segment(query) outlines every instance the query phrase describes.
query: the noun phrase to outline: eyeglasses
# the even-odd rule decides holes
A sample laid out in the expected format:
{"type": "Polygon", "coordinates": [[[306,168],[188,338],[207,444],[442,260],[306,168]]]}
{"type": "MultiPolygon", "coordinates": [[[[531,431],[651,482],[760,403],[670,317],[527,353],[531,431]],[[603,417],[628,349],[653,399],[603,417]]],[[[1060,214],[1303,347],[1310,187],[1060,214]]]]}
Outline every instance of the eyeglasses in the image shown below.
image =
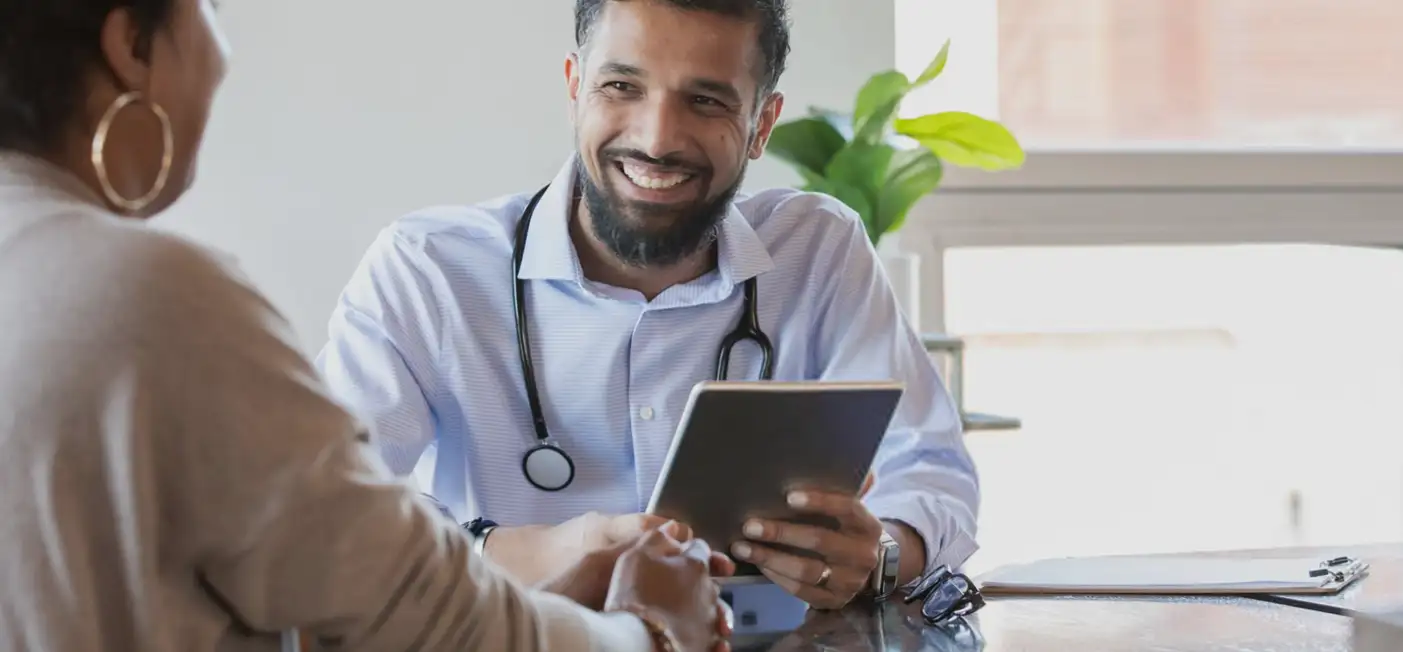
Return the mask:
{"type": "Polygon", "coordinates": [[[904,598],[906,603],[922,601],[921,613],[928,624],[938,625],[954,617],[966,616],[980,610],[985,604],[983,596],[973,581],[967,575],[952,572],[948,567],[942,565],[921,579],[917,583],[904,598]]]}

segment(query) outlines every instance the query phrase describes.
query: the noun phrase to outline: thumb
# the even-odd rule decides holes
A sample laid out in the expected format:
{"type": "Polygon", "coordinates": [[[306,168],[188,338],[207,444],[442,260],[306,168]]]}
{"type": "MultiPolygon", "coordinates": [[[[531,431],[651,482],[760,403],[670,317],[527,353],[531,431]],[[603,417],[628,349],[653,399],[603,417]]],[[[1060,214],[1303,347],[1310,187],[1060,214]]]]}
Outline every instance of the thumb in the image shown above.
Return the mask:
{"type": "Polygon", "coordinates": [[[713,551],[710,560],[711,574],[715,577],[730,577],[737,571],[735,562],[723,553],[713,551]]]}
{"type": "Polygon", "coordinates": [[[612,518],[609,523],[606,532],[610,541],[632,541],[649,531],[655,530],[664,525],[668,520],[658,516],[647,514],[631,514],[612,518]]]}
{"type": "Polygon", "coordinates": [[[869,472],[866,476],[862,485],[858,493],[859,498],[865,497],[871,490],[875,482],[875,476],[873,473],[869,472]]]}
{"type": "Polygon", "coordinates": [[[668,521],[660,528],[675,540],[679,542],[686,542],[692,539],[693,533],[690,527],[679,521],[668,521]]]}

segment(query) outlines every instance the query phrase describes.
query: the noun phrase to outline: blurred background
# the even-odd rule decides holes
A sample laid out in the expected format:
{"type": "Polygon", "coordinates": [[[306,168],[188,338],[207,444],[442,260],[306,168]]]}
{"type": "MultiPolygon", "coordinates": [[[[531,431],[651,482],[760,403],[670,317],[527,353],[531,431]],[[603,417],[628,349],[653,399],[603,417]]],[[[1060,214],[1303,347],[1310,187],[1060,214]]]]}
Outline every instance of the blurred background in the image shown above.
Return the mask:
{"type": "MultiPolygon", "coordinates": [[[[958,381],[966,408],[1014,418],[1018,427],[968,432],[986,491],[975,570],[1010,560],[1061,555],[1348,543],[1403,539],[1403,133],[1403,5],[1363,0],[794,0],[794,55],[782,85],[790,118],[813,106],[845,110],[869,75],[893,68],[917,76],[948,37],[952,43],[948,72],[903,104],[903,115],[962,109],[1000,120],[1029,152],[1022,170],[995,174],[953,169],[882,250],[917,260],[907,314],[922,331],[955,338],[965,346],[958,381]]],[[[562,63],[574,45],[568,0],[346,2],[241,0],[221,9],[235,57],[208,136],[198,187],[163,224],[231,252],[292,322],[309,356],[319,350],[336,296],[375,234],[400,214],[429,204],[473,202],[541,186],[572,149],[562,63]]],[[[747,189],[798,183],[791,169],[769,158],[751,166],[747,189]]]]}

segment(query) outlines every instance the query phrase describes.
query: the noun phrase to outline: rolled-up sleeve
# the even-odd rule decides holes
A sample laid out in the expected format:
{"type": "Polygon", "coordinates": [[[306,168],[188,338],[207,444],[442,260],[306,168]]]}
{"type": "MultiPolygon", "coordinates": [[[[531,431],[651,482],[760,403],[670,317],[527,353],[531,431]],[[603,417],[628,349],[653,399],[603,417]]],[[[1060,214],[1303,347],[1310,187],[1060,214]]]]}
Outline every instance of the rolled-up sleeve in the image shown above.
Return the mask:
{"type": "Polygon", "coordinates": [[[822,380],[897,380],[905,385],[904,395],[874,462],[875,483],[864,502],[877,518],[905,523],[924,539],[927,571],[941,565],[959,567],[977,550],[976,525],[980,493],[977,472],[963,439],[962,423],[952,398],[918,335],[904,316],[874,250],[855,216],[849,216],[854,227],[837,249],[835,268],[827,275],[817,328],[822,380]]]}
{"type": "Polygon", "coordinates": [[[373,428],[382,457],[394,473],[407,476],[435,437],[436,423],[433,407],[438,351],[433,345],[440,322],[428,279],[411,249],[389,228],[375,240],[341,294],[328,325],[328,341],[315,360],[315,366],[336,399],[373,428]]]}

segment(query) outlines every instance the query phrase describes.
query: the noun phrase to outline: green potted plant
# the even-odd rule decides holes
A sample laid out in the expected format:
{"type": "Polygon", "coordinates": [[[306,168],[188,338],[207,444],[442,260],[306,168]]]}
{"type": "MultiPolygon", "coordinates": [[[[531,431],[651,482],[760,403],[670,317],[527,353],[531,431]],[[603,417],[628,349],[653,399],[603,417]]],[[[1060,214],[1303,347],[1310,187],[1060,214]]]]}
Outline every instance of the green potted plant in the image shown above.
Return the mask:
{"type": "Polygon", "coordinates": [[[903,119],[896,116],[902,102],[911,92],[935,80],[945,69],[950,47],[948,40],[926,69],[914,82],[898,70],[874,74],[859,91],[851,116],[813,107],[807,116],[775,126],[767,150],[796,169],[804,180],[804,189],[829,194],[842,201],[860,215],[874,245],[886,234],[899,230],[914,203],[940,186],[944,163],[993,171],[1020,168],[1026,156],[1015,137],[1002,125],[966,112],[950,111],[903,119]]]}

